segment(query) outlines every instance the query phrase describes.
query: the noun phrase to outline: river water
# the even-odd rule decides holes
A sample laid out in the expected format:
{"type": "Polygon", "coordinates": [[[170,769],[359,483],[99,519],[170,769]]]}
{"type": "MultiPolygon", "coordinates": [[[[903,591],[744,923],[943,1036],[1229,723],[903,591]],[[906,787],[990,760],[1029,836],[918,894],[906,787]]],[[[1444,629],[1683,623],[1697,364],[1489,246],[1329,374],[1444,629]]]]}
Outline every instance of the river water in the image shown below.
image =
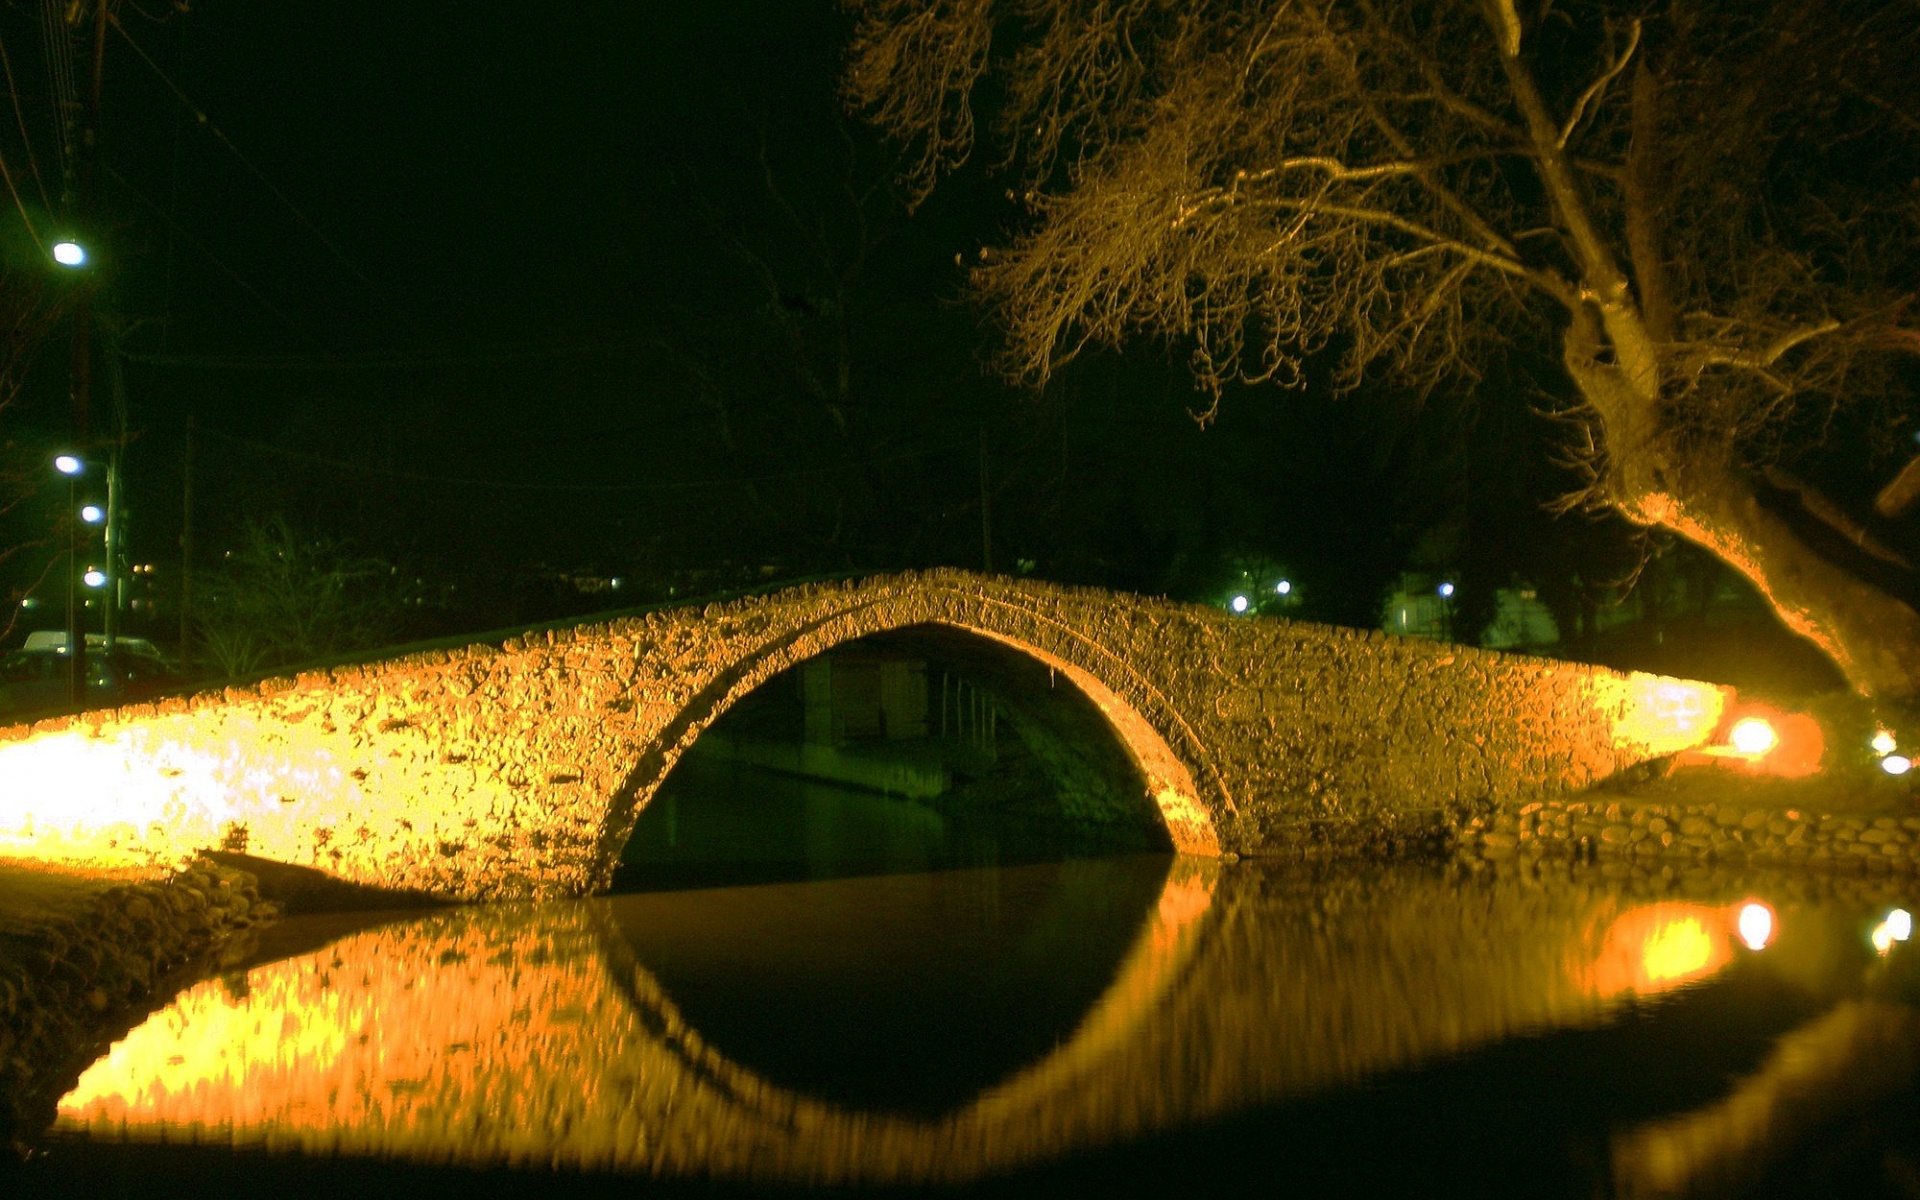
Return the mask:
{"type": "Polygon", "coordinates": [[[79,1076],[34,1157],[3,1183],[29,1195],[661,1194],[832,1189],[960,1193],[1470,1196],[1920,1195],[1920,970],[1895,909],[1916,907],[1897,884],[1803,876],[1628,874],[1587,865],[1468,867],[1432,862],[1263,865],[1135,856],[934,869],[645,892],[580,902],[290,919],[264,933],[250,960],[172,995],[79,1076]]]}

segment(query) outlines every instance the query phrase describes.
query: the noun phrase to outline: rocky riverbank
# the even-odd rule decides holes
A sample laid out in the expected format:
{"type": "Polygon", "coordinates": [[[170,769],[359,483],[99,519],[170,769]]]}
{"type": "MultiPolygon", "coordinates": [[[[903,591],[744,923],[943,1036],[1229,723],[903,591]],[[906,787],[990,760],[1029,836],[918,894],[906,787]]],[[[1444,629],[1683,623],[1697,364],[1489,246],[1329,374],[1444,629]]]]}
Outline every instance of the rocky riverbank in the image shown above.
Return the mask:
{"type": "Polygon", "coordinates": [[[222,955],[241,952],[242,934],[279,916],[278,904],[262,898],[253,875],[203,858],[170,879],[105,888],[75,911],[10,913],[0,933],[0,1136],[13,1145],[51,1124],[58,1097],[86,1065],[140,1014],[143,1001],[165,994],[168,978],[221,962],[222,955]]]}
{"type": "Polygon", "coordinates": [[[1793,867],[1851,873],[1920,874],[1920,815],[1853,814],[1717,800],[1694,803],[1641,801],[1602,794],[1564,800],[1533,803],[1517,809],[1462,818],[1453,831],[1457,848],[1493,860],[1522,854],[1632,860],[1674,859],[1709,864],[1793,867]]]}

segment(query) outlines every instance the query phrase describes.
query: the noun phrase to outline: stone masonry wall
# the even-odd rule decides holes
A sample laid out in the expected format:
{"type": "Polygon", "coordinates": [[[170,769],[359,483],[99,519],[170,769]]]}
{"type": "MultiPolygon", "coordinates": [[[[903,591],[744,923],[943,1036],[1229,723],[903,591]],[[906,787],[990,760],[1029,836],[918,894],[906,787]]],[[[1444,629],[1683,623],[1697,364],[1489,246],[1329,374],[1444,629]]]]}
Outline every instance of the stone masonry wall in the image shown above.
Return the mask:
{"type": "Polygon", "coordinates": [[[1726,700],[1721,688],[1327,627],[1233,616],[1211,608],[1101,591],[938,571],[807,587],[737,601],[534,631],[504,640],[267,680],[256,685],[0,730],[0,852],[88,862],[176,865],[206,847],[316,867],[354,882],[476,900],[585,894],[605,886],[635,816],[681,753],[734,701],[781,671],[857,636],[928,623],[943,624],[1009,645],[1060,671],[1099,707],[1142,772],[1178,850],[1196,854],[1273,852],[1330,823],[1359,826],[1461,806],[1522,803],[1588,784],[1638,762],[1701,743],[1712,733],[1726,700]]]}
{"type": "Polygon", "coordinates": [[[1459,848],[1495,860],[1520,854],[1650,860],[1672,859],[1707,865],[1808,867],[1840,872],[1912,875],[1920,872],[1920,817],[1845,815],[1722,803],[1684,804],[1628,803],[1600,799],[1532,803],[1514,811],[1476,816],[1463,822],[1455,833],[1459,848]]]}

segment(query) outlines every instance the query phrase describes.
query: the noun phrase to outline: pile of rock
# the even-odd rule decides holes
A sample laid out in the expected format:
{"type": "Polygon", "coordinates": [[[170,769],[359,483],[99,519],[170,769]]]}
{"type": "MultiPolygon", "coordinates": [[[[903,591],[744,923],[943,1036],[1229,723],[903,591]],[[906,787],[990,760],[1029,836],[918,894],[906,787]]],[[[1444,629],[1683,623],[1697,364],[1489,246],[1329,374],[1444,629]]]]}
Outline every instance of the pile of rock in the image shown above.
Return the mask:
{"type": "Polygon", "coordinates": [[[154,994],[171,971],[203,964],[243,932],[278,915],[277,905],[261,898],[252,875],[202,859],[169,880],[124,886],[101,893],[86,912],[0,938],[0,1134],[10,1141],[39,1132],[51,1122],[57,1097],[116,1032],[115,1016],[154,994]]]}
{"type": "Polygon", "coordinates": [[[1843,871],[1920,872],[1920,816],[1861,816],[1715,803],[1689,804],[1641,804],[1628,801],[1592,799],[1533,803],[1514,811],[1485,814],[1461,820],[1454,829],[1456,847],[1490,859],[1529,853],[1583,857],[1670,858],[1719,863],[1800,866],[1843,871]]]}

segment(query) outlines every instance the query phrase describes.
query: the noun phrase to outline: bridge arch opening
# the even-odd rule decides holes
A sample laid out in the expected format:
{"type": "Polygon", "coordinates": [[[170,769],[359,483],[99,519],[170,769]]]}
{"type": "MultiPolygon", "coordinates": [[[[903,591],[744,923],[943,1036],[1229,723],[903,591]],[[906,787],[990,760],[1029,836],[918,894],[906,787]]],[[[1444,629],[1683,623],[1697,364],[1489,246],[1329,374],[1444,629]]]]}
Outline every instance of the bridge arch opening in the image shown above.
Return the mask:
{"type": "Polygon", "coordinates": [[[642,795],[614,877],[614,891],[829,877],[1118,853],[1214,850],[1211,824],[1194,800],[1191,776],[1151,725],[1084,669],[1007,637],[940,621],[923,621],[839,641],[803,658],[776,659],[757,673],[747,668],[718,711],[642,795]]]}

